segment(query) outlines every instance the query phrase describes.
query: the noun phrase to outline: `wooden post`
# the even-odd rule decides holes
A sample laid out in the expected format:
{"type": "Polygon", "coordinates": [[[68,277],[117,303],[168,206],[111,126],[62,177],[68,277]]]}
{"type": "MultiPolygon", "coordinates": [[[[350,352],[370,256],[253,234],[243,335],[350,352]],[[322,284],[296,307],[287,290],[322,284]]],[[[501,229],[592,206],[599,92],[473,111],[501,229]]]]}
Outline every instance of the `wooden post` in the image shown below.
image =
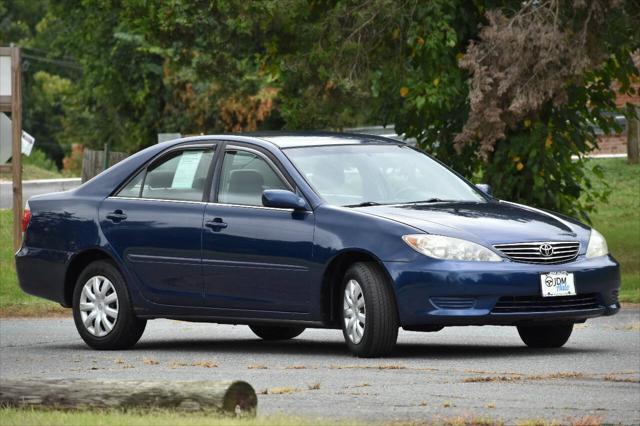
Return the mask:
{"type": "Polygon", "coordinates": [[[640,160],[640,106],[629,104],[627,106],[628,110],[627,119],[627,146],[628,162],[631,164],[638,164],[640,160]]]}
{"type": "Polygon", "coordinates": [[[233,416],[255,416],[257,407],[257,397],[252,386],[242,381],[205,381],[183,382],[149,381],[124,381],[120,380],[102,381],[71,379],[50,379],[40,380],[29,379],[25,380],[0,380],[0,406],[87,410],[106,409],[142,409],[159,408],[183,411],[200,411],[233,416]]]}
{"type": "Polygon", "coordinates": [[[104,150],[103,171],[109,168],[110,148],[110,146],[108,142],[104,144],[104,150]]]}
{"type": "Polygon", "coordinates": [[[11,47],[11,54],[12,81],[11,110],[12,132],[12,149],[13,205],[14,230],[13,234],[14,251],[19,250],[22,240],[22,228],[21,228],[23,204],[22,193],[22,164],[21,160],[22,120],[22,104],[21,81],[22,74],[21,65],[21,55],[19,47],[11,47]]]}

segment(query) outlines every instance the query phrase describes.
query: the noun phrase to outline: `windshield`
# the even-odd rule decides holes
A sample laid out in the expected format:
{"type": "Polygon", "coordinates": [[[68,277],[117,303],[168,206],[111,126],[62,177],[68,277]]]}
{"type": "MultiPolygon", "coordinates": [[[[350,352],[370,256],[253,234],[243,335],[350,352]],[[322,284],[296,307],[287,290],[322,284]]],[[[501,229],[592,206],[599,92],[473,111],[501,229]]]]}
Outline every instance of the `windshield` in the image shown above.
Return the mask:
{"type": "Polygon", "coordinates": [[[324,200],[333,205],[348,206],[386,204],[400,204],[420,202],[455,201],[485,202],[482,195],[452,172],[428,156],[406,146],[386,145],[349,145],[291,148],[285,150],[287,155],[313,188],[324,200]]]}

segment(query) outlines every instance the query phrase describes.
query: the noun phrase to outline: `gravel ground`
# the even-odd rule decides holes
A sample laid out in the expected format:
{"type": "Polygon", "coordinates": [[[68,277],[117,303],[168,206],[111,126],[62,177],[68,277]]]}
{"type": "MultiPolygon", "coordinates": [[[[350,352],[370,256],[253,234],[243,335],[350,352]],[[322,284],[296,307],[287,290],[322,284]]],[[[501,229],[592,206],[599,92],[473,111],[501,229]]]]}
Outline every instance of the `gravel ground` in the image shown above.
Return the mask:
{"type": "Polygon", "coordinates": [[[186,380],[240,379],[250,382],[259,394],[259,415],[280,413],[304,416],[371,421],[422,420],[462,416],[491,418],[512,424],[525,419],[567,420],[590,415],[612,423],[640,424],[640,308],[636,305],[624,309],[614,317],[595,319],[577,327],[568,345],[559,350],[532,350],[525,348],[513,327],[469,327],[449,328],[437,333],[416,333],[401,331],[395,356],[382,359],[357,359],[348,354],[339,330],[308,330],[292,341],[275,343],[260,341],[246,327],[159,320],[149,322],[144,337],[132,351],[99,352],[88,349],[79,338],[70,318],[29,319],[0,319],[0,379],[49,378],[186,380]]]}

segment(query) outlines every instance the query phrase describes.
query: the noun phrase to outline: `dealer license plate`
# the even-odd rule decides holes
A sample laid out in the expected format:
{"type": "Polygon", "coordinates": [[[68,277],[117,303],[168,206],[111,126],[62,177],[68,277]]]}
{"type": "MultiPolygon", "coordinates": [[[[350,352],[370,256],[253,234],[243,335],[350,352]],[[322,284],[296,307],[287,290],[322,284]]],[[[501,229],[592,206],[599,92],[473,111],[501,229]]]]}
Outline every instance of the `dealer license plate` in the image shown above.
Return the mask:
{"type": "Polygon", "coordinates": [[[550,297],[576,295],[576,293],[573,273],[563,272],[551,272],[546,274],[541,274],[541,279],[542,297],[550,297]]]}

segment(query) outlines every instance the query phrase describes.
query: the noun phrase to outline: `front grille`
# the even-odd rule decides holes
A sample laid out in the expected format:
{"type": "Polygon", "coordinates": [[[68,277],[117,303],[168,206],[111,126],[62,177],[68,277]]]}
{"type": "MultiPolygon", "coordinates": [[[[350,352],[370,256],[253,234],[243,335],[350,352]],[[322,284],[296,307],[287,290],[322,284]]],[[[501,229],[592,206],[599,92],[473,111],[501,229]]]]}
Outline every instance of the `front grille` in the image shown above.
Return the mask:
{"type": "Polygon", "coordinates": [[[568,262],[576,258],[578,254],[580,246],[580,242],[536,242],[528,243],[500,244],[493,246],[498,250],[512,260],[518,262],[540,264],[556,264],[568,262]]]}
{"type": "Polygon", "coordinates": [[[476,300],[475,298],[455,297],[432,297],[430,300],[432,304],[438,308],[443,309],[469,309],[474,307],[476,300]]]}
{"type": "Polygon", "coordinates": [[[501,297],[494,307],[491,313],[526,313],[551,312],[597,309],[601,307],[598,302],[596,294],[581,294],[583,295],[552,297],[544,298],[540,296],[509,296],[501,297]]]}

